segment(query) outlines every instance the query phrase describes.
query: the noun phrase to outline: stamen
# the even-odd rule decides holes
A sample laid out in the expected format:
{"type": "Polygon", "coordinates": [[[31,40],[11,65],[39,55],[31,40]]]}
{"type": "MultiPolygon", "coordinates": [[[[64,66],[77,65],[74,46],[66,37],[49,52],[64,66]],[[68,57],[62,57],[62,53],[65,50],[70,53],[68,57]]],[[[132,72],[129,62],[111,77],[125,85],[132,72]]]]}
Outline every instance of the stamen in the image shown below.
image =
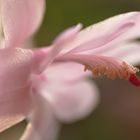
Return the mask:
{"type": "Polygon", "coordinates": [[[89,65],[85,65],[85,67],[84,71],[89,70],[92,72],[94,77],[105,76],[108,78],[113,79],[117,78],[129,80],[132,83],[137,86],[139,86],[140,82],[136,76],[135,77],[136,72],[140,71],[136,68],[130,65],[125,62],[121,62],[123,63],[118,67],[119,66],[113,67],[115,66],[101,65],[97,65],[93,67],[94,66],[89,65]]]}

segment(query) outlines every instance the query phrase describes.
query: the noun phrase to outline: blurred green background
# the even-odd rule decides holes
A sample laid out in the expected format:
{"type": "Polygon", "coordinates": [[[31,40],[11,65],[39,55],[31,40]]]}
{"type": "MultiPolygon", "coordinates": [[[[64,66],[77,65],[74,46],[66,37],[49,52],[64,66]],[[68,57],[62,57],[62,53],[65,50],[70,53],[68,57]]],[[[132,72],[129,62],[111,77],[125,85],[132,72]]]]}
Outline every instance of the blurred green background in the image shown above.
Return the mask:
{"type": "MultiPolygon", "coordinates": [[[[68,125],[64,124],[60,133],[59,140],[140,140],[140,90],[137,88],[131,85],[126,81],[116,80],[113,81],[105,79],[95,79],[96,82],[100,90],[101,101],[99,105],[96,109],[88,118],[73,124],[68,125]]],[[[108,17],[121,13],[132,11],[140,10],[140,0],[104,0],[106,1],[100,0],[47,0],[47,11],[42,25],[40,29],[36,34],[34,40],[36,46],[40,46],[49,45],[56,35],[64,29],[68,27],[76,24],[80,22],[87,26],[102,20],[108,17]]],[[[19,124],[0,134],[0,140],[17,140],[22,133],[25,127],[26,123],[24,122],[19,124]]]]}

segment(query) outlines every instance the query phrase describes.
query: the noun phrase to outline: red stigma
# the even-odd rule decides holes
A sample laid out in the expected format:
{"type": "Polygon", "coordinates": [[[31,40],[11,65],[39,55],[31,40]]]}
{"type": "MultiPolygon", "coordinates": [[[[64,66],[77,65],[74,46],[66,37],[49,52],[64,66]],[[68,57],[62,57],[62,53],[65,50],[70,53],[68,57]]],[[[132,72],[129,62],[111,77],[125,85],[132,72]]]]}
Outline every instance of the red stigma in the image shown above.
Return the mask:
{"type": "Polygon", "coordinates": [[[132,74],[129,79],[129,83],[130,82],[134,85],[138,87],[140,86],[140,79],[134,74],[132,74]]]}

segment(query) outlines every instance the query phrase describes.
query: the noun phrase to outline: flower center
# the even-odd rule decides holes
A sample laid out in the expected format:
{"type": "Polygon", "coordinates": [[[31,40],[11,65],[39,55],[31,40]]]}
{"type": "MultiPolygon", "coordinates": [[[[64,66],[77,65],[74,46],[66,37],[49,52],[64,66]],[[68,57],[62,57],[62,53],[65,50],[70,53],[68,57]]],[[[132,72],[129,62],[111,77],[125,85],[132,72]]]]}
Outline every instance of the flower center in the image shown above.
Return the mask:
{"type": "Polygon", "coordinates": [[[114,79],[118,78],[127,80],[136,86],[140,86],[140,80],[137,78],[136,73],[137,71],[138,73],[139,69],[130,65],[123,61],[119,68],[114,67],[110,67],[106,65],[97,65],[93,67],[89,65],[85,65],[85,67],[84,71],[88,70],[91,71],[94,77],[106,76],[107,78],[114,79]]]}

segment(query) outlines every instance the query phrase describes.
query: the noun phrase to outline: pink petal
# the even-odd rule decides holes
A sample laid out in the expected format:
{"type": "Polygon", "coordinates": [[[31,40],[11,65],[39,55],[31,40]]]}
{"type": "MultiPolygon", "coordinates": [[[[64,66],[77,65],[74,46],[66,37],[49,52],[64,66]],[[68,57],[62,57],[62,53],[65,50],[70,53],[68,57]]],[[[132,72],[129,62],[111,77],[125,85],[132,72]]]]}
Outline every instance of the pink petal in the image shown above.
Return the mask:
{"type": "Polygon", "coordinates": [[[58,63],[51,65],[47,68],[43,74],[46,75],[47,80],[50,82],[60,83],[60,82],[64,83],[68,82],[68,83],[76,81],[82,78],[86,77],[90,75],[91,74],[87,72],[86,74],[84,71],[82,70],[84,70],[82,65],[76,63],[70,62],[66,62],[68,63],[58,63]]]}
{"type": "Polygon", "coordinates": [[[0,52],[0,99],[0,119],[2,120],[0,126],[0,131],[2,131],[12,125],[20,121],[27,112],[28,114],[28,112],[30,108],[30,93],[29,95],[30,89],[30,85],[29,78],[30,78],[32,63],[33,59],[32,55],[33,56],[31,51],[29,51],[21,49],[1,49],[0,52]],[[7,119],[9,120],[4,120],[4,118],[7,119]],[[17,118],[17,121],[14,119],[17,118]]]}
{"type": "Polygon", "coordinates": [[[1,10],[2,24],[4,33],[5,41],[5,47],[17,47],[19,46],[29,37],[36,31],[42,20],[43,12],[44,14],[45,1],[43,0],[21,0],[23,1],[17,0],[1,0],[1,10]]]}
{"type": "Polygon", "coordinates": [[[81,30],[82,26],[81,24],[77,24],[77,25],[67,29],[58,35],[58,37],[54,40],[53,45],[55,45],[55,47],[57,50],[59,45],[60,49],[59,47],[60,50],[62,46],[65,47],[63,46],[71,42],[75,37],[80,30],[81,30]]]}
{"type": "Polygon", "coordinates": [[[134,42],[130,41],[132,42],[128,41],[130,42],[126,41],[128,42],[123,42],[112,45],[113,44],[105,45],[104,47],[88,51],[83,52],[83,54],[90,55],[101,55],[106,56],[119,58],[126,61],[127,62],[133,65],[139,65],[140,63],[140,57],[139,53],[140,49],[140,43],[135,41],[136,42],[132,41],[134,42]]]}
{"type": "Polygon", "coordinates": [[[82,27],[82,25],[81,24],[77,24],[79,25],[70,28],[61,33],[54,41],[50,49],[49,50],[47,49],[39,49],[36,51],[35,52],[35,56],[37,60],[38,62],[39,60],[39,69],[38,71],[40,72],[44,70],[55,58],[61,51],[65,46],[66,45],[68,44],[75,39],[75,37],[78,33],[82,27]]]}
{"type": "Polygon", "coordinates": [[[140,50],[140,44],[136,44],[138,43],[134,44],[136,43],[132,44],[126,44],[126,47],[125,45],[123,46],[128,48],[128,50],[123,53],[123,51],[120,55],[118,52],[118,56],[128,62],[134,65],[140,65],[140,52],[139,54],[140,50]]]}
{"type": "Polygon", "coordinates": [[[32,76],[33,88],[37,90],[44,98],[50,105],[52,110],[55,114],[61,121],[68,122],[75,121],[79,119],[81,119],[89,114],[96,106],[98,102],[98,91],[95,85],[83,78],[88,75],[84,73],[82,68],[79,64],[71,63],[73,62],[69,63],[60,63],[52,65],[46,69],[47,70],[40,75],[41,76],[32,76]]]}
{"type": "Polygon", "coordinates": [[[27,128],[26,128],[24,133],[20,140],[55,140],[58,134],[59,128],[60,127],[59,124],[48,103],[41,94],[38,94],[38,92],[34,91],[32,98],[33,102],[33,111],[29,119],[29,124],[28,122],[27,128]]]}
{"type": "Polygon", "coordinates": [[[115,27],[106,33],[98,37],[98,35],[95,39],[93,36],[92,40],[89,40],[89,41],[82,44],[81,44],[75,48],[73,49],[69,52],[67,53],[76,53],[86,51],[88,50],[89,51],[103,46],[107,44],[111,43],[115,40],[118,39],[120,42],[120,36],[121,36],[130,30],[134,25],[135,24],[131,21],[126,22],[120,24],[122,25],[118,25],[117,27],[115,27]]]}
{"type": "Polygon", "coordinates": [[[18,89],[21,88],[23,88],[29,84],[29,80],[31,72],[32,72],[33,60],[33,56],[32,51],[23,49],[1,49],[0,52],[0,79],[1,77],[0,84],[0,95],[1,93],[1,92],[5,92],[18,89]]]}
{"type": "MultiPolygon", "coordinates": [[[[98,91],[95,85],[92,83],[91,82],[82,80],[83,81],[76,82],[69,84],[62,84],[51,87],[49,87],[50,92],[46,96],[48,99],[56,116],[57,116],[57,118],[63,122],[67,122],[67,123],[79,120],[87,116],[94,110],[98,103],[99,99],[98,95],[98,91]]],[[[45,95],[45,90],[44,93],[45,95]]]]}
{"type": "Polygon", "coordinates": [[[29,74],[31,73],[32,53],[32,52],[21,49],[1,49],[0,52],[0,99],[0,132],[1,132],[10,127],[23,120],[30,107],[30,97],[29,93],[30,89],[29,78],[29,74]]]}
{"type": "Polygon", "coordinates": [[[67,49],[63,50],[63,52],[67,52],[71,51],[77,53],[75,52],[79,52],[87,50],[91,50],[102,46],[107,44],[111,42],[112,44],[115,40],[115,43],[120,42],[125,40],[134,38],[139,36],[140,34],[138,31],[134,33],[134,31],[138,30],[140,19],[140,13],[138,12],[130,12],[128,13],[127,13],[115,16],[104,21],[88,27],[80,32],[76,37],[74,41],[69,44],[65,47],[67,49]]]}
{"type": "Polygon", "coordinates": [[[122,14],[106,20],[102,22],[89,27],[80,32],[79,32],[81,27],[79,25],[67,31],[58,37],[54,42],[54,46],[47,51],[44,49],[39,50],[36,54],[36,58],[41,61],[37,64],[40,64],[39,69],[38,71],[41,72],[46,68],[48,64],[49,64],[55,59],[58,54],[61,55],[65,54],[66,52],[71,53],[80,53],[88,50],[89,52],[93,49],[95,50],[106,45],[111,44],[115,44],[119,43],[128,39],[131,39],[135,37],[138,37],[139,34],[132,34],[131,36],[130,32],[133,32],[137,27],[138,29],[140,14],[139,12],[129,12],[131,13],[122,14]],[[74,39],[69,42],[69,39],[71,39],[71,36],[74,39]],[[61,50],[62,54],[59,54],[61,50]]]}
{"type": "Polygon", "coordinates": [[[71,83],[56,83],[58,84],[53,83],[48,85],[48,87],[46,87],[42,88],[42,94],[50,104],[57,118],[63,122],[71,122],[76,121],[83,118],[87,116],[94,110],[98,103],[98,91],[95,85],[92,83],[88,81],[84,80],[79,80],[79,81],[71,83]]]}
{"type": "Polygon", "coordinates": [[[30,93],[30,88],[28,87],[23,87],[25,88],[21,88],[13,90],[12,90],[8,92],[1,91],[0,94],[0,118],[3,117],[9,118],[13,116],[20,115],[26,115],[30,109],[30,96],[29,91],[30,93]]]}
{"type": "Polygon", "coordinates": [[[107,56],[116,57],[120,58],[134,65],[136,65],[140,64],[140,43],[136,42],[123,42],[125,43],[121,43],[115,46],[108,46],[104,48],[94,52],[97,54],[107,56]]]}

